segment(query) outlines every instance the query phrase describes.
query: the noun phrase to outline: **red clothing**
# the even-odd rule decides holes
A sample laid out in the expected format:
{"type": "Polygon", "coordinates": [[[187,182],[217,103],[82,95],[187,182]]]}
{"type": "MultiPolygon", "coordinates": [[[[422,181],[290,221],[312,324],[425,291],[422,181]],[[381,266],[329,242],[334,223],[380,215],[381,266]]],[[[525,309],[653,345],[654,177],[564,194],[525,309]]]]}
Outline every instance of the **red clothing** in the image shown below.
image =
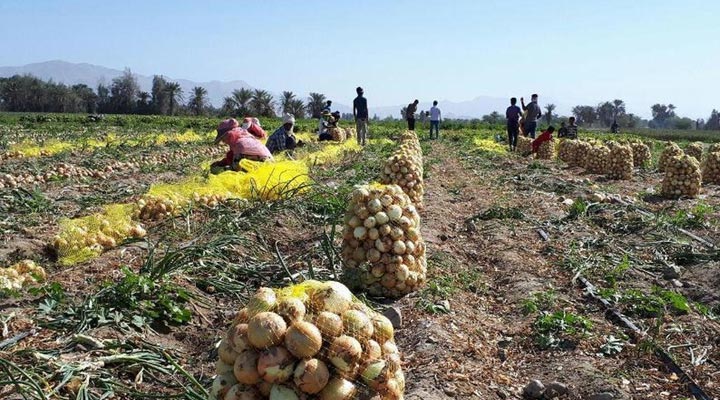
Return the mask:
{"type": "Polygon", "coordinates": [[[243,121],[243,127],[254,136],[259,139],[263,139],[267,137],[266,133],[259,124],[259,120],[256,124],[257,119],[250,117],[246,117],[243,121]]]}
{"type": "Polygon", "coordinates": [[[231,130],[222,138],[222,142],[228,145],[230,149],[227,153],[225,158],[218,164],[223,166],[232,165],[233,161],[237,160],[245,156],[252,159],[272,159],[271,154],[265,145],[263,144],[246,130],[239,127],[231,130]]]}
{"type": "Polygon", "coordinates": [[[543,133],[539,135],[536,139],[533,140],[531,144],[532,146],[532,151],[533,153],[537,152],[541,144],[544,142],[552,140],[552,133],[548,131],[544,131],[543,133]]]}

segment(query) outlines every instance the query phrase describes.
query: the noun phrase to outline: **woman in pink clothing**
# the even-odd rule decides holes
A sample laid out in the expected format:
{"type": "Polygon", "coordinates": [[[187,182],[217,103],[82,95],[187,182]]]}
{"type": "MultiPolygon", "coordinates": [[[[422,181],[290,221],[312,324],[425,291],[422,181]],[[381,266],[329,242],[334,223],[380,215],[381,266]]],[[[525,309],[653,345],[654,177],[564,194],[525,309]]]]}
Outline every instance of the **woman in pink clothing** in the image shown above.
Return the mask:
{"type": "Polygon", "coordinates": [[[229,150],[223,160],[217,161],[210,166],[213,167],[223,167],[226,169],[238,170],[238,164],[241,159],[247,159],[255,161],[263,161],[272,160],[272,156],[267,147],[248,131],[239,125],[237,120],[231,118],[221,122],[217,129],[217,135],[215,139],[214,144],[222,142],[229,146],[229,150]]]}

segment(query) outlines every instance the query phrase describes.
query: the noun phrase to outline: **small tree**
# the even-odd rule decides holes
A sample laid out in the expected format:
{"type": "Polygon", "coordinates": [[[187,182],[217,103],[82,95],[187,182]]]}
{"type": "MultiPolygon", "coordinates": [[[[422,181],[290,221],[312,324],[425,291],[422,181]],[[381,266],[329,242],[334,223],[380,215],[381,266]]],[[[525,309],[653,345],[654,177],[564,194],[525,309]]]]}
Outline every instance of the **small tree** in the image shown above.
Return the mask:
{"type": "Polygon", "coordinates": [[[207,106],[207,100],[206,98],[208,93],[206,89],[202,87],[197,86],[192,89],[192,94],[190,99],[188,103],[188,108],[196,115],[203,115],[204,111],[207,106]]]}
{"type": "Polygon", "coordinates": [[[555,105],[551,103],[545,106],[546,113],[545,113],[544,117],[547,123],[547,124],[551,124],[552,121],[554,116],[553,112],[556,108],[556,105],[555,105]]]}
{"type": "Polygon", "coordinates": [[[309,95],[307,105],[307,110],[311,118],[320,118],[322,110],[326,102],[326,98],[324,94],[319,93],[315,92],[311,92],[309,95]]]}
{"type": "Polygon", "coordinates": [[[174,115],[178,104],[181,104],[184,99],[183,95],[183,91],[179,83],[175,82],[168,82],[165,86],[165,92],[167,96],[168,102],[169,107],[168,112],[169,115],[174,115]]]}
{"type": "Polygon", "coordinates": [[[286,113],[290,114],[299,119],[305,118],[306,114],[306,107],[302,99],[293,99],[289,104],[286,113]]]}
{"type": "Polygon", "coordinates": [[[250,105],[250,109],[255,116],[270,117],[275,117],[275,112],[274,103],[272,95],[268,92],[264,90],[259,89],[255,89],[253,92],[252,97],[249,104],[250,105]]]}

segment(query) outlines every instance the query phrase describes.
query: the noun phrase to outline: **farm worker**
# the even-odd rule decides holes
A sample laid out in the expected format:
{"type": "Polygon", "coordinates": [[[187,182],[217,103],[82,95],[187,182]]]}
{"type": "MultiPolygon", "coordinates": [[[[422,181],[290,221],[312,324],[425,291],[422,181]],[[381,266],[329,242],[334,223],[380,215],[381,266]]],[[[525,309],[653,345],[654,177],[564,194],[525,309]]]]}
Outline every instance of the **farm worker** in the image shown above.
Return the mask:
{"type": "Polygon", "coordinates": [[[555,130],[554,126],[549,126],[548,129],[538,136],[537,138],[533,140],[531,144],[533,153],[537,153],[538,150],[541,144],[548,141],[552,140],[552,134],[555,130]]]}
{"type": "Polygon", "coordinates": [[[575,123],[575,117],[570,117],[568,120],[568,125],[564,122],[561,123],[561,127],[558,131],[558,137],[562,138],[575,139],[577,138],[577,126],[575,123]]]}
{"type": "Polygon", "coordinates": [[[563,120],[561,123],[560,129],[558,131],[558,137],[561,138],[565,138],[567,135],[567,129],[566,124],[563,120]]]}
{"type": "Polygon", "coordinates": [[[251,117],[244,117],[242,127],[249,132],[254,136],[259,139],[263,139],[267,137],[266,132],[262,128],[260,122],[257,118],[251,117]]]}
{"type": "Polygon", "coordinates": [[[407,120],[408,126],[408,130],[413,131],[415,130],[415,114],[417,111],[417,105],[419,104],[419,100],[415,99],[413,103],[411,103],[407,106],[405,116],[407,120]]]}
{"type": "Polygon", "coordinates": [[[319,141],[327,141],[332,140],[332,136],[329,131],[331,125],[331,121],[333,118],[329,111],[323,111],[319,120],[319,125],[318,129],[319,141]]]}
{"type": "Polygon", "coordinates": [[[522,112],[520,108],[516,105],[517,99],[513,96],[510,100],[511,105],[506,109],[507,130],[508,134],[508,142],[510,151],[515,151],[517,143],[517,138],[519,133],[520,125],[520,120],[522,112]]]}
{"type": "Polygon", "coordinates": [[[434,138],[438,139],[439,135],[439,125],[441,121],[441,110],[437,106],[439,101],[435,100],[429,112],[430,120],[430,139],[433,139],[433,129],[435,130],[435,134],[434,138]]]}
{"type": "Polygon", "coordinates": [[[364,91],[361,87],[357,87],[356,90],[357,96],[353,102],[353,115],[356,123],[357,137],[357,143],[362,146],[366,146],[366,139],[368,135],[368,126],[369,112],[367,104],[367,99],[363,97],[364,91]]]}
{"type": "Polygon", "coordinates": [[[221,122],[218,126],[217,133],[214,144],[222,142],[229,146],[229,150],[223,160],[217,161],[211,165],[211,168],[222,167],[225,169],[239,170],[239,161],[242,159],[247,159],[255,161],[262,161],[271,160],[272,156],[267,147],[245,129],[238,125],[238,121],[233,118],[231,118],[221,122]]]}
{"type": "Polygon", "coordinates": [[[326,104],[321,111],[321,113],[327,111],[327,112],[331,112],[331,109],[332,101],[327,99],[326,104]]]}
{"type": "Polygon", "coordinates": [[[542,115],[541,109],[537,102],[538,100],[538,95],[533,93],[531,97],[531,101],[526,107],[523,96],[521,99],[522,110],[527,111],[527,115],[525,118],[524,126],[525,130],[524,134],[534,139],[536,135],[537,121],[542,115]]]}
{"type": "Polygon", "coordinates": [[[275,154],[285,150],[291,151],[298,147],[303,145],[303,141],[298,141],[293,131],[295,120],[294,116],[287,114],[283,118],[283,125],[281,126],[268,138],[267,145],[268,150],[273,154],[275,154]]]}
{"type": "Polygon", "coordinates": [[[616,120],[614,120],[611,126],[611,133],[618,133],[619,131],[619,126],[616,120]]]}

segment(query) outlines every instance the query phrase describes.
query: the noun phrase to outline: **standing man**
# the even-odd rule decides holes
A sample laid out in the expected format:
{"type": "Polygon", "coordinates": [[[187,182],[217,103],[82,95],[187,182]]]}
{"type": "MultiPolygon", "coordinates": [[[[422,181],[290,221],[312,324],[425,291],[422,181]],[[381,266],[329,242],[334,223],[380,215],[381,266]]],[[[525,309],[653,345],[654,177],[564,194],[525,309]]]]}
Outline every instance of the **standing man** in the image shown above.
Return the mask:
{"type": "Polygon", "coordinates": [[[369,113],[366,98],[363,97],[364,92],[361,87],[357,87],[356,90],[357,96],[353,102],[353,114],[356,122],[357,138],[358,145],[365,146],[366,144],[366,140],[368,133],[368,125],[369,113]]]}
{"type": "Polygon", "coordinates": [[[531,98],[531,102],[526,106],[523,97],[521,97],[521,103],[523,111],[527,111],[527,115],[525,119],[525,136],[529,136],[534,139],[536,134],[537,124],[538,119],[542,116],[541,109],[537,102],[538,98],[538,94],[532,94],[531,98]]]}
{"type": "Polygon", "coordinates": [[[417,105],[419,104],[419,100],[415,99],[413,103],[411,103],[407,106],[406,113],[406,117],[408,124],[408,130],[413,131],[415,130],[415,113],[417,110],[417,105]]]}
{"type": "Polygon", "coordinates": [[[435,134],[434,138],[437,139],[439,136],[439,126],[441,119],[441,110],[437,106],[439,101],[435,100],[429,112],[430,116],[430,139],[433,139],[433,129],[435,130],[435,134]]]}
{"type": "Polygon", "coordinates": [[[327,111],[329,114],[331,111],[332,100],[328,100],[327,99],[326,104],[321,111],[321,113],[327,111]]]}
{"type": "Polygon", "coordinates": [[[516,151],[517,139],[519,133],[520,125],[519,120],[521,116],[522,112],[520,108],[516,105],[517,99],[513,96],[510,100],[511,104],[506,110],[506,114],[508,137],[508,142],[510,151],[516,151]]]}

